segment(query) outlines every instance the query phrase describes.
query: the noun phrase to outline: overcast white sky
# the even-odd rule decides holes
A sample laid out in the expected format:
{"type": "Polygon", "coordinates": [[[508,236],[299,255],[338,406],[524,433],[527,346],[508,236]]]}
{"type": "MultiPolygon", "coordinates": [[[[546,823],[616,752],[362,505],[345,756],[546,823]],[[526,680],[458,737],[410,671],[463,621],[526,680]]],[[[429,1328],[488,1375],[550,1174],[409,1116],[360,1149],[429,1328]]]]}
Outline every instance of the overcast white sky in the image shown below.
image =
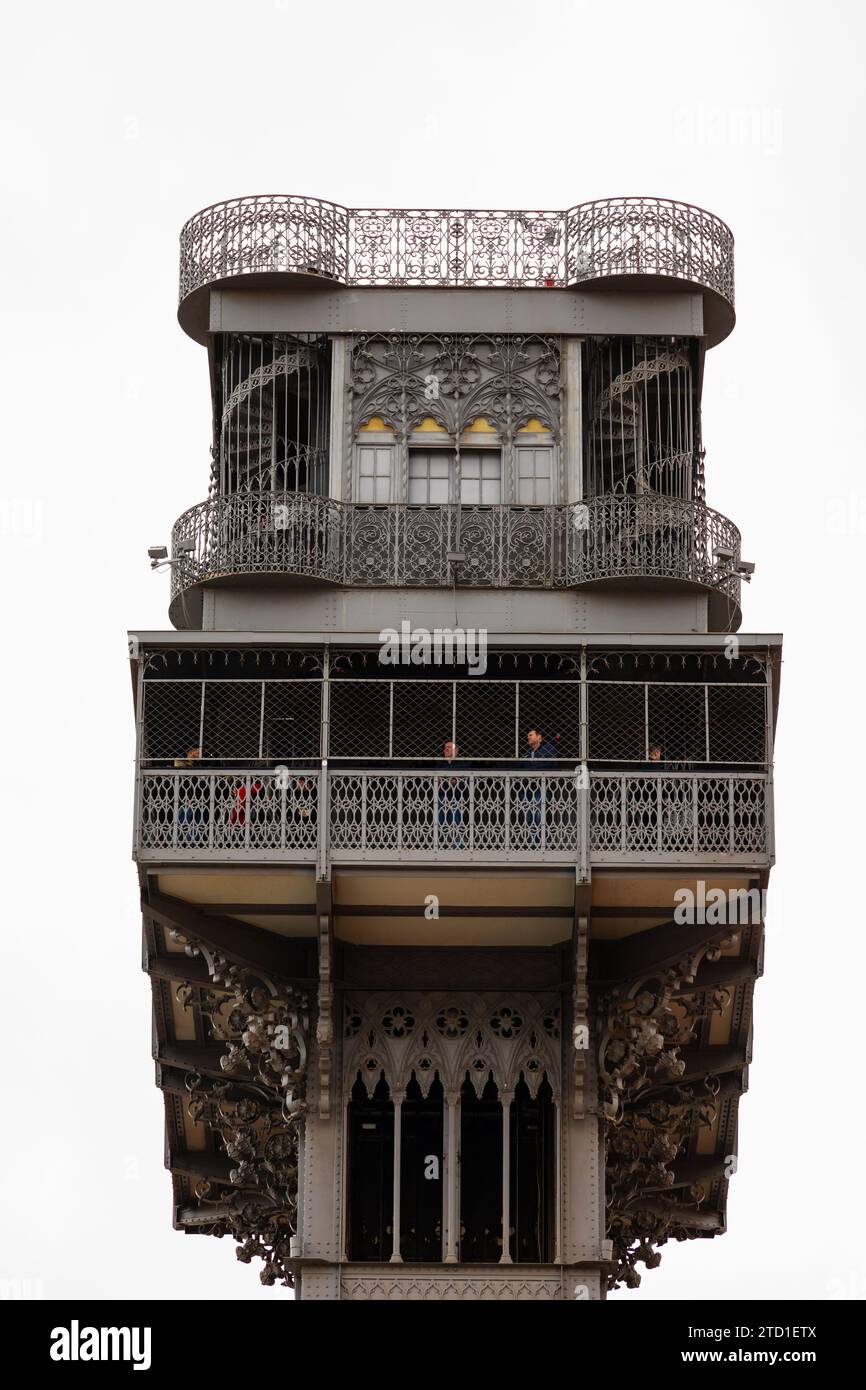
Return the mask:
{"type": "Polygon", "coordinates": [[[729,1202],[730,1233],[719,1240],[670,1245],[633,1299],[866,1296],[866,1268],[853,1224],[863,1160],[862,1040],[863,579],[866,489],[862,471],[864,8],[854,0],[584,4],[433,0],[425,4],[275,0],[148,0],[148,4],[6,0],[2,65],[2,450],[0,549],[3,577],[2,779],[4,1043],[1,1278],[41,1280],[45,1297],[283,1297],[234,1260],[233,1244],[172,1233],[160,1097],[152,1082],[149,989],[140,969],[140,924],[130,846],[133,728],[125,629],[166,627],[167,577],[150,574],[145,547],[167,539],[173,518],[207,493],[209,399],[205,353],[176,327],[177,233],[188,214],[218,199],[265,190],[315,194],[350,205],[561,208],[602,195],[645,192],[696,202],[728,220],[737,238],[737,330],[708,360],[704,407],[709,502],[738,522],[757,576],[745,595],[745,631],[786,633],[777,757],[778,866],[771,881],[765,976],[756,991],[755,1056],[740,1122],[739,1167],[729,1202]]]}

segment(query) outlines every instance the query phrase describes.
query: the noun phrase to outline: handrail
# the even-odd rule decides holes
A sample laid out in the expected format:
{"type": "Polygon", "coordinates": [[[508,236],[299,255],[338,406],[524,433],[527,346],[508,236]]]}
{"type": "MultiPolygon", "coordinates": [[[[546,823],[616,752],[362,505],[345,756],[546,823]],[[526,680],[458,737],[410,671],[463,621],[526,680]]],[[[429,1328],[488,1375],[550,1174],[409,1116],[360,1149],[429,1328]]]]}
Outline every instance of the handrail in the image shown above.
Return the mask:
{"type": "Polygon", "coordinates": [[[735,572],[740,553],[740,533],[732,521],[702,503],[652,494],[625,496],[607,494],[578,503],[546,506],[435,506],[354,504],[309,494],[255,492],[208,499],[183,513],[172,530],[172,598],[203,582],[238,575],[294,575],[331,583],[362,586],[448,586],[455,581],[463,587],[564,589],[594,581],[627,578],[655,578],[687,581],[722,593],[737,605],[740,585],[735,572]],[[456,552],[466,554],[457,570],[447,556],[456,552]]]}
{"type": "Polygon", "coordinates": [[[665,198],[632,196],[598,199],[563,210],[382,209],[348,208],[326,200],[296,194],[264,194],[237,198],[213,204],[191,216],[182,229],[180,239],[180,302],[208,284],[246,274],[283,273],[318,276],[349,286],[563,287],[608,277],[626,275],[661,275],[704,286],[734,307],[733,235],[718,216],[691,204],[665,198]]]}
{"type": "Polygon", "coordinates": [[[593,864],[771,862],[769,780],[767,773],[619,771],[586,775],[580,767],[572,771],[309,771],[141,770],[135,838],[136,856],[150,860],[299,860],[324,867],[330,862],[538,862],[577,863],[585,856],[593,864]]]}

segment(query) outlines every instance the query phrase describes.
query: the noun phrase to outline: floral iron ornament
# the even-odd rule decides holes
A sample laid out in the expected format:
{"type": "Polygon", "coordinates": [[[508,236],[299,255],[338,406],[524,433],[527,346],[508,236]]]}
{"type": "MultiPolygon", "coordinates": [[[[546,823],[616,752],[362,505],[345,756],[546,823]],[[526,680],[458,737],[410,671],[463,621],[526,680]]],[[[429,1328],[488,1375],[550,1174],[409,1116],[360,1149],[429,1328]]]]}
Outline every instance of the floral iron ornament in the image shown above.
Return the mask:
{"type": "MultiPolygon", "coordinates": [[[[260,1275],[263,1284],[292,1286],[297,1226],[299,1129],[304,1115],[310,1010],[305,992],[228,961],[201,942],[173,932],[173,939],[184,942],[188,954],[204,956],[215,989],[198,992],[198,1005],[208,1021],[212,1036],[226,1047],[219,1063],[227,1078],[223,1080],[192,1071],[185,1078],[189,1099],[186,1107],[192,1120],[210,1129],[230,1163],[228,1178],[234,1192],[205,1180],[196,1185],[195,1196],[203,1208],[212,1207],[215,1219],[209,1233],[219,1236],[229,1234],[238,1242],[237,1258],[246,1264],[259,1257],[265,1263],[260,1275]]],[[[185,1008],[191,1007],[194,990],[184,984],[177,993],[185,1008]]]]}
{"type": "MultiPolygon", "coordinates": [[[[609,1288],[638,1286],[641,1279],[636,1263],[656,1268],[662,1258],[657,1248],[671,1238],[688,1239],[681,1206],[671,1197],[676,1179],[672,1166],[695,1127],[713,1123],[720,1083],[712,1075],[689,1085],[676,1085],[686,1069],[679,1050],[692,1040],[698,1021],[725,1008],[731,997],[726,989],[700,989],[695,983],[699,960],[717,961],[729,938],[724,937],[668,969],[604,994],[598,999],[599,1035],[598,1049],[600,1100],[605,1124],[608,1226],[616,1267],[609,1279],[609,1288]]],[[[698,1206],[709,1195],[707,1186],[699,1183],[688,1186],[688,1194],[698,1206]]]]}

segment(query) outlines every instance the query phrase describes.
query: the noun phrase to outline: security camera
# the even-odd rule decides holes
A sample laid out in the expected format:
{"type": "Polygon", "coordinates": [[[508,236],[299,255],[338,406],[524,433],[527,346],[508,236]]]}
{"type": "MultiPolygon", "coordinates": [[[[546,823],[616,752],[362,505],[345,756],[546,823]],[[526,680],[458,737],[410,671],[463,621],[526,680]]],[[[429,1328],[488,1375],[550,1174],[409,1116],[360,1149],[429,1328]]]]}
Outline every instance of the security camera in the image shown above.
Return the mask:
{"type": "Polygon", "coordinates": [[[152,561],[157,562],[164,560],[168,557],[168,549],[164,546],[152,546],[148,548],[148,556],[152,561]]]}

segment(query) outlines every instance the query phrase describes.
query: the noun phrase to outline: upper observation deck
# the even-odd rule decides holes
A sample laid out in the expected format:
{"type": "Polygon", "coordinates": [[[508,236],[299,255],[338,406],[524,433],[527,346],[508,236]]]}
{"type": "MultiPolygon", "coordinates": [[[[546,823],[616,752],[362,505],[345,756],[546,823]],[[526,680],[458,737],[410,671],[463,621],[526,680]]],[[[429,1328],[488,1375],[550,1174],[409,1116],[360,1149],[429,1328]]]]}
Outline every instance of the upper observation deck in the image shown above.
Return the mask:
{"type": "Polygon", "coordinates": [[[561,211],[437,209],[350,209],[320,198],[291,194],[262,194],[215,203],[192,216],[182,229],[180,243],[179,321],[187,333],[201,341],[207,331],[209,292],[223,288],[295,289],[317,286],[404,290],[431,288],[570,291],[618,286],[636,292],[683,288],[702,294],[705,338],[710,346],[727,336],[734,324],[734,236],[720,217],[692,205],[668,199],[640,196],[599,199],[561,211]]]}

